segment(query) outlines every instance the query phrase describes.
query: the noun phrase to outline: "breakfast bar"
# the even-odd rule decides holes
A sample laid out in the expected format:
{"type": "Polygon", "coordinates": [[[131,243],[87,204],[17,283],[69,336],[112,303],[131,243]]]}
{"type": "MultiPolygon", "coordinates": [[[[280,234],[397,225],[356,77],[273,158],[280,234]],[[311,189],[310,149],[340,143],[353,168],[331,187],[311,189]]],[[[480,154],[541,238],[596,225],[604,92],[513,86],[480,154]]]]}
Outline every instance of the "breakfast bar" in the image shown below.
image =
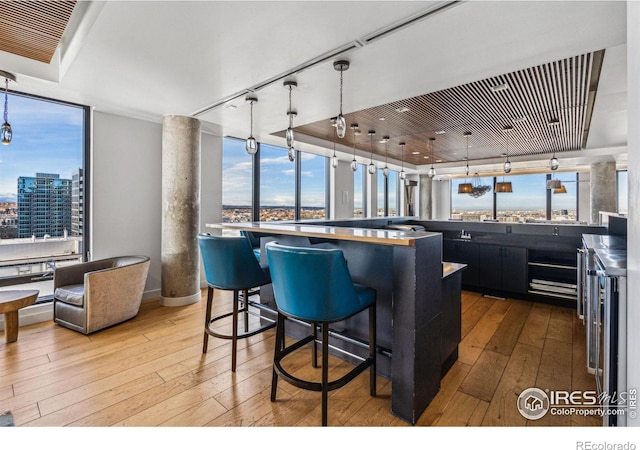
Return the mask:
{"type": "MultiPolygon", "coordinates": [[[[207,226],[212,229],[250,232],[260,240],[262,262],[266,262],[265,245],[272,240],[287,245],[335,248],[343,250],[353,281],[373,288],[377,290],[377,333],[379,360],[377,369],[378,375],[391,379],[392,387],[391,409],[394,415],[414,425],[439,390],[441,379],[457,358],[460,338],[460,312],[461,274],[465,264],[442,262],[442,233],[418,231],[351,227],[316,224],[258,222],[213,224],[207,226]]],[[[345,351],[356,354],[361,350],[356,343],[367,338],[366,321],[356,316],[339,324],[337,333],[345,338],[340,341],[345,351]]],[[[275,309],[272,287],[268,285],[260,288],[260,302],[275,309]]]]}

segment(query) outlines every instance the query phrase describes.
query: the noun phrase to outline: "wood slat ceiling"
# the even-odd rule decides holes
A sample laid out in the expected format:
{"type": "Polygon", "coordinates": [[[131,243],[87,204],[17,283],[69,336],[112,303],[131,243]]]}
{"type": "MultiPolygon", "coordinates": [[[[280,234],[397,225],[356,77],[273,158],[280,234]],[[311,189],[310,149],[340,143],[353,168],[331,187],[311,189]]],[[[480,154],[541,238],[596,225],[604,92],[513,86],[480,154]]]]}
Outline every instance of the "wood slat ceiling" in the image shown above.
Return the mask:
{"type": "Polygon", "coordinates": [[[356,137],[350,129],[343,140],[338,139],[330,118],[297,127],[296,132],[354,147],[354,140],[359,150],[371,151],[369,130],[375,130],[373,151],[382,161],[387,150],[389,157],[416,165],[430,164],[432,159],[436,162],[451,162],[464,161],[467,153],[465,132],[470,131],[469,144],[469,161],[499,157],[508,150],[509,156],[533,155],[582,149],[586,145],[592,109],[605,50],[601,50],[443,90],[346,114],[347,124],[358,123],[361,134],[356,137]],[[430,137],[435,138],[432,157],[427,143],[430,137]],[[380,140],[385,134],[391,138],[386,148],[380,140]],[[504,126],[514,126],[508,137],[504,131],[504,126]],[[492,87],[507,85],[506,89],[493,92],[492,87]],[[405,142],[404,153],[399,142],[405,142]]]}
{"type": "Polygon", "coordinates": [[[0,50],[45,63],[50,63],[70,18],[76,3],[75,1],[0,1],[0,50]]]}

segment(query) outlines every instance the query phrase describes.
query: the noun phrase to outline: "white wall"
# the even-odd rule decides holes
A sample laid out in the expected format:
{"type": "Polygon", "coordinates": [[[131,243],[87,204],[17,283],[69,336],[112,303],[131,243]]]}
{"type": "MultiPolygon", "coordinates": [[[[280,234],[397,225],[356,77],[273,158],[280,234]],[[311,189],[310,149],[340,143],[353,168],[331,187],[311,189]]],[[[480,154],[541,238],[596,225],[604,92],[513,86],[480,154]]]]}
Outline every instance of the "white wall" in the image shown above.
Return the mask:
{"type": "MultiPolygon", "coordinates": [[[[640,121],[640,60],[640,29],[637,25],[640,21],[640,2],[627,2],[627,66],[628,92],[627,96],[628,110],[628,194],[629,201],[628,216],[628,278],[627,283],[628,291],[627,330],[628,334],[627,345],[627,383],[630,388],[640,388],[640,331],[638,320],[640,316],[640,304],[637,300],[640,292],[640,129],[637,125],[640,121]]],[[[636,414],[635,418],[627,417],[628,425],[640,426],[640,419],[636,414]]]]}
{"type": "Polygon", "coordinates": [[[145,298],[160,296],[161,188],[161,162],[162,128],[161,124],[98,112],[94,111],[90,177],[90,258],[94,260],[121,255],[145,255],[151,257],[151,265],[145,289],[145,298]]]}
{"type": "Polygon", "coordinates": [[[435,180],[434,178],[432,188],[433,214],[433,220],[448,220],[451,214],[450,201],[450,195],[451,184],[450,180],[435,180]]]}
{"type": "Polygon", "coordinates": [[[585,222],[589,223],[591,216],[590,207],[591,209],[590,196],[590,172],[580,172],[579,175],[578,191],[579,195],[578,206],[578,216],[579,220],[585,222]]]}

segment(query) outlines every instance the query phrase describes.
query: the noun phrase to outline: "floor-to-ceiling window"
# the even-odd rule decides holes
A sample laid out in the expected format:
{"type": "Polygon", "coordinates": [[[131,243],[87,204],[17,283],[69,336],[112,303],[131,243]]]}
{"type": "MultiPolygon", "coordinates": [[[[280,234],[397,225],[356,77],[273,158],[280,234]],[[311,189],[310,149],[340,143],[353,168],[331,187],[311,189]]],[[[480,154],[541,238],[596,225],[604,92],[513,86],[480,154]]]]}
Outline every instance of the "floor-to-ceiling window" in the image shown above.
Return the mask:
{"type": "Polygon", "coordinates": [[[327,157],[316,155],[308,153],[299,152],[300,162],[301,167],[300,172],[300,219],[321,219],[326,218],[326,201],[327,157]]]}
{"type": "MultiPolygon", "coordinates": [[[[472,183],[472,178],[456,179],[452,180],[451,189],[451,219],[467,221],[479,221],[493,218],[493,202],[492,189],[481,196],[473,196],[469,194],[458,194],[459,185],[463,183],[472,183]]],[[[483,178],[481,183],[491,185],[492,182],[487,178],[483,178]]]]}
{"type": "Polygon", "coordinates": [[[621,170],[617,172],[617,212],[626,214],[628,210],[628,174],[627,170],[621,170]]]}
{"type": "Polygon", "coordinates": [[[551,190],[551,220],[564,221],[574,221],[578,219],[578,191],[579,187],[577,173],[559,173],[553,177],[561,181],[561,188],[551,190]]]}
{"type": "Polygon", "coordinates": [[[538,220],[546,220],[546,211],[547,193],[546,184],[547,178],[545,174],[532,174],[528,175],[501,176],[497,177],[498,181],[512,182],[512,192],[508,193],[496,193],[496,219],[501,222],[522,222],[538,220]]]}
{"type": "Polygon", "coordinates": [[[9,120],[14,134],[10,143],[0,147],[0,237],[2,244],[0,255],[0,287],[30,284],[35,289],[40,290],[41,301],[49,299],[52,293],[52,280],[55,268],[66,265],[75,264],[85,259],[89,228],[87,223],[89,174],[88,169],[88,149],[89,109],[83,106],[21,94],[8,94],[9,120]]]}
{"type": "Polygon", "coordinates": [[[247,222],[252,221],[252,185],[253,169],[252,156],[245,151],[245,140],[224,137],[223,142],[223,157],[222,198],[223,210],[222,212],[223,222],[247,222]]]}
{"type": "Polygon", "coordinates": [[[365,200],[364,195],[365,189],[364,184],[365,180],[366,166],[362,164],[358,164],[358,169],[354,173],[354,187],[353,194],[354,206],[353,217],[364,217],[365,211],[365,200]]]}
{"type": "Polygon", "coordinates": [[[397,211],[398,197],[397,172],[389,170],[388,177],[384,177],[383,169],[379,169],[377,173],[377,216],[397,216],[397,211]]]}
{"type": "Polygon", "coordinates": [[[388,216],[398,216],[399,194],[398,177],[398,173],[395,171],[390,171],[388,178],[388,216]]]}
{"type": "Polygon", "coordinates": [[[259,152],[260,176],[260,221],[272,221],[291,220],[295,219],[295,177],[296,167],[294,162],[290,161],[287,155],[287,149],[261,143],[259,152]]]}

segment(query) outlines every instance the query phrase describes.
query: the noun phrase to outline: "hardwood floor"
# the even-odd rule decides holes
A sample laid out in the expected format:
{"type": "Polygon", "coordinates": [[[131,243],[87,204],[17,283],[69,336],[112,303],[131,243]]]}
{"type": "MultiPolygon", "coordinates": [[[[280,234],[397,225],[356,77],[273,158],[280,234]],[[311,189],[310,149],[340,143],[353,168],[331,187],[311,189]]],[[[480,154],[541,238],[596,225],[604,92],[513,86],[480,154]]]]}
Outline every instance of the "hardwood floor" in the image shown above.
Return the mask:
{"type": "MultiPolygon", "coordinates": [[[[202,355],[203,322],[205,301],[179,308],[161,307],[156,299],[144,302],[138,316],[133,320],[88,336],[63,328],[50,322],[21,327],[17,343],[0,345],[0,412],[12,410],[16,426],[315,426],[320,424],[320,393],[300,390],[284,382],[279,383],[277,402],[270,402],[273,330],[239,342],[237,373],[231,373],[230,341],[210,338],[208,354],[202,355]]],[[[441,390],[418,421],[417,426],[598,426],[601,422],[595,417],[547,415],[538,421],[527,421],[516,409],[516,397],[527,387],[574,390],[595,390],[595,383],[585,370],[585,343],[583,326],[571,309],[523,301],[486,298],[471,292],[464,292],[462,300],[462,341],[459,348],[459,358],[442,381],[441,390]]],[[[329,426],[410,426],[390,413],[391,382],[381,377],[378,381],[378,396],[373,398],[368,395],[368,373],[364,373],[346,386],[329,394],[329,426]]],[[[300,376],[319,375],[320,370],[311,368],[308,354],[304,352],[290,363],[300,376]]],[[[230,294],[216,292],[217,309],[230,304],[230,294]]],[[[347,363],[331,357],[333,374],[346,369],[347,363]]]]}

